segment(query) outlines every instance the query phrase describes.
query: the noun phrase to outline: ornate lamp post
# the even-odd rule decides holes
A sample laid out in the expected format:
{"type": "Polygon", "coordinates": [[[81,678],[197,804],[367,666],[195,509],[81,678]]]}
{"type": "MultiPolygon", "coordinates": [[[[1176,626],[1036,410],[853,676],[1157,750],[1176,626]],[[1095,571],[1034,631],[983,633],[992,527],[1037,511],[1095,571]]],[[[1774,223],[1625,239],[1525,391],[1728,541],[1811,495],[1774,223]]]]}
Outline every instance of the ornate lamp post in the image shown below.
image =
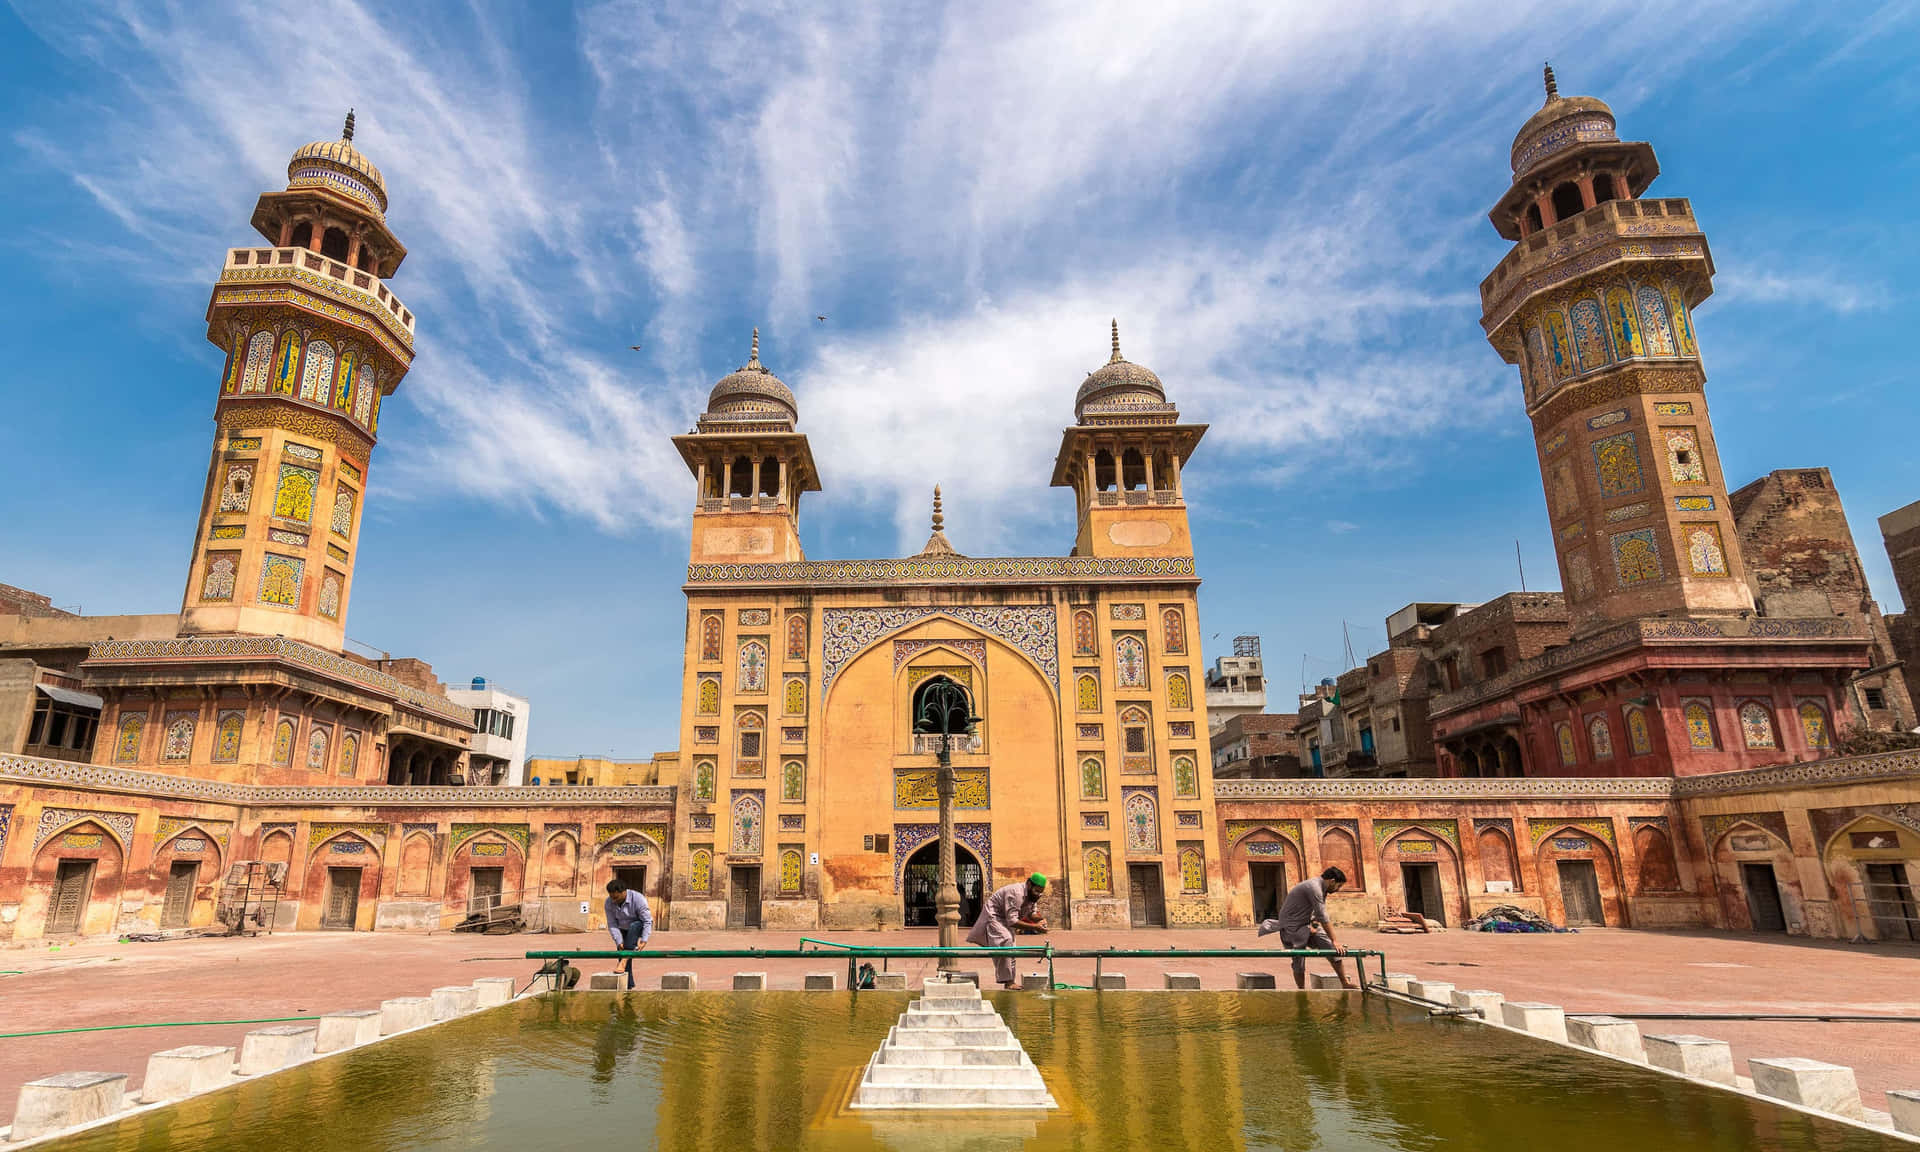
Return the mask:
{"type": "MultiPolygon", "coordinates": [[[[950,680],[939,678],[927,683],[917,703],[914,733],[939,736],[937,786],[939,805],[939,876],[935,902],[940,948],[957,949],[959,942],[960,899],[955,864],[953,804],[956,788],[951,759],[951,741],[957,736],[971,736],[976,722],[965,690],[950,680]]],[[[939,971],[959,971],[959,957],[950,955],[941,957],[939,971]]]]}

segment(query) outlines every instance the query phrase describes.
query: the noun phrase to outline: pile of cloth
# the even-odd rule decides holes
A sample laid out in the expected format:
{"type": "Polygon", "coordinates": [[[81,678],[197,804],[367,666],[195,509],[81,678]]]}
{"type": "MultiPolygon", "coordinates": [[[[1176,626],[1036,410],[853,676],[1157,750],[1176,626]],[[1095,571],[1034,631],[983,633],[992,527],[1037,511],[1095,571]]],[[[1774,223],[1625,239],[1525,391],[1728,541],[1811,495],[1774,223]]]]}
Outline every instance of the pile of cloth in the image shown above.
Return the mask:
{"type": "Polygon", "coordinates": [[[1465,929],[1469,931],[1500,933],[1566,933],[1574,930],[1554,926],[1542,916],[1528,910],[1513,905],[1500,905],[1487,910],[1480,915],[1466,922],[1465,929]]]}
{"type": "Polygon", "coordinates": [[[1416,913],[1402,913],[1389,910],[1384,913],[1377,926],[1377,930],[1384,933],[1406,934],[1440,932],[1447,930],[1437,921],[1428,919],[1416,913]]]}

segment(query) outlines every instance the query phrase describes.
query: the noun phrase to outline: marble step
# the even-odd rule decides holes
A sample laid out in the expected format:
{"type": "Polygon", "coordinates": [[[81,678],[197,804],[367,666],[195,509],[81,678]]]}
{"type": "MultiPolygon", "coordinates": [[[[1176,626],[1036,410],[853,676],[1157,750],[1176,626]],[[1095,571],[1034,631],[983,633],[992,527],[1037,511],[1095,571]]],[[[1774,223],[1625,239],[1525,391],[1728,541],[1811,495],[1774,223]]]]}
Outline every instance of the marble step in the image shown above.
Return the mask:
{"type": "Polygon", "coordinates": [[[992,1011],[976,1012],[945,1012],[905,1013],[896,1027],[907,1029],[967,1028],[976,1029],[1004,1027],[1004,1022],[992,1011]]]}
{"type": "Polygon", "coordinates": [[[1005,1087],[938,1085],[883,1085],[863,1083],[852,1102],[854,1109],[897,1108],[930,1109],[1026,1108],[1050,1109],[1058,1107],[1045,1087],[1005,1087]]]}
{"type": "Polygon", "coordinates": [[[1037,1070],[1029,1066],[945,1066],[931,1067],[907,1066],[876,1062],[869,1066],[864,1083],[876,1085],[931,1085],[1045,1088],[1037,1070]]]}
{"type": "Polygon", "coordinates": [[[879,1062],[890,1065],[928,1067],[933,1066],[1015,1066],[1029,1063],[1020,1046],[992,1047],[921,1047],[887,1044],[879,1050],[879,1062]]]}
{"type": "Polygon", "coordinates": [[[890,1031],[887,1043],[896,1047],[944,1048],[949,1047],[1001,1047],[1014,1042],[1010,1032],[1002,1024],[989,1027],[906,1028],[897,1026],[890,1031]]]}

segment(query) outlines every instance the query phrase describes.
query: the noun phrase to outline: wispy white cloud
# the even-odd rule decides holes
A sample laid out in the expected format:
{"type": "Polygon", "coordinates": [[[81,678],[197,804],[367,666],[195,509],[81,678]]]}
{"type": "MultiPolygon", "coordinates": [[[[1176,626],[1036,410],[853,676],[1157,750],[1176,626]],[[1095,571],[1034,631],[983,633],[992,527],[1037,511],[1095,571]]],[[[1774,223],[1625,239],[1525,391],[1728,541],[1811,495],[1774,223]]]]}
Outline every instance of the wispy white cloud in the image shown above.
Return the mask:
{"type": "Polygon", "coordinates": [[[1887,296],[1883,286],[1835,271],[1807,267],[1795,261],[1782,260],[1778,262],[1744,262],[1720,269],[1714,280],[1716,294],[1725,300],[1766,305],[1781,304],[1826,310],[1843,315],[1885,306],[1887,296]]]}

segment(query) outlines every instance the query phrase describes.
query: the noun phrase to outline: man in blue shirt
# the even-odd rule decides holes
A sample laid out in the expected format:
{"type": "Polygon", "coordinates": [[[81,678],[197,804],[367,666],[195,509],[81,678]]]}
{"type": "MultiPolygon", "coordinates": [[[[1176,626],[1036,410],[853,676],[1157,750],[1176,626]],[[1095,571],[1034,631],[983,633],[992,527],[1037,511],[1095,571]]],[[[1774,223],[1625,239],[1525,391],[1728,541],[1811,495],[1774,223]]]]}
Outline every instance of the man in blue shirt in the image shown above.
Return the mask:
{"type": "MultiPolygon", "coordinates": [[[[631,951],[644,947],[650,937],[653,923],[648,903],[640,891],[629,889],[622,879],[614,878],[607,883],[608,897],[604,904],[606,925],[617,949],[631,951]]],[[[635,988],[631,957],[624,961],[628,989],[635,988]]],[[[617,960],[613,970],[619,971],[622,965],[617,960]]]]}

